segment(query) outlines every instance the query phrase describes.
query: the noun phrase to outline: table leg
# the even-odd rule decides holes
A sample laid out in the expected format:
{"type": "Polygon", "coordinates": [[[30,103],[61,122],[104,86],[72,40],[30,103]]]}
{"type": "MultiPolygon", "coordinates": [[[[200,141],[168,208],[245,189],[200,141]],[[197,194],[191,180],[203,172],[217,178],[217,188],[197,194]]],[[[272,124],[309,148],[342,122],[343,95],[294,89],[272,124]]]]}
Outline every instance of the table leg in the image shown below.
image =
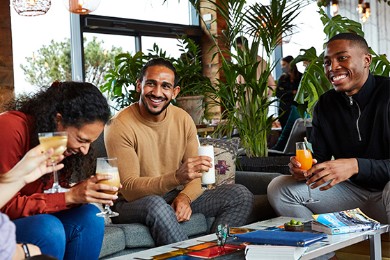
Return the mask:
{"type": "Polygon", "coordinates": [[[374,235],[369,235],[370,247],[370,259],[378,260],[382,259],[381,244],[381,235],[379,234],[372,234],[374,235]]]}

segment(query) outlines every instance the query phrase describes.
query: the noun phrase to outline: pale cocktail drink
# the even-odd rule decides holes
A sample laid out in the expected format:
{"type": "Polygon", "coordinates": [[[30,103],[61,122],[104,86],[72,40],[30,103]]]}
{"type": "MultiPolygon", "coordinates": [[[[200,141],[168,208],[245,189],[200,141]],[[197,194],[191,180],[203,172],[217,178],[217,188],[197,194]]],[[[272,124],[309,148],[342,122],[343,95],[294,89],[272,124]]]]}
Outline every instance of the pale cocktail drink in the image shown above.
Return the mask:
{"type": "Polygon", "coordinates": [[[39,137],[39,139],[40,143],[45,150],[46,151],[53,147],[54,152],[51,158],[54,162],[55,161],[57,160],[59,156],[63,154],[67,148],[67,136],[65,135],[63,136],[43,136],[39,137]]]}
{"type": "MultiPolygon", "coordinates": [[[[118,170],[114,171],[98,172],[96,172],[96,175],[110,175],[113,177],[110,179],[102,180],[97,183],[101,184],[106,184],[106,185],[119,188],[120,186],[120,179],[119,175],[118,170]]],[[[116,191],[114,191],[102,190],[100,191],[109,194],[114,195],[118,192],[116,191]]]]}
{"type": "MultiPolygon", "coordinates": [[[[39,141],[45,152],[51,148],[55,151],[51,157],[51,162],[53,166],[57,163],[59,156],[63,154],[67,148],[67,144],[68,138],[67,132],[47,132],[43,133],[38,134],[39,141]]],[[[44,193],[51,193],[66,192],[68,189],[61,187],[59,183],[57,171],[53,171],[54,181],[52,188],[44,191],[44,193]]]]}
{"type": "MultiPolygon", "coordinates": [[[[97,159],[96,172],[96,176],[101,175],[110,175],[112,179],[106,179],[98,181],[97,183],[101,184],[105,184],[114,187],[120,188],[120,179],[119,175],[117,162],[117,158],[114,158],[102,157],[97,159]]],[[[115,217],[119,215],[117,212],[113,212],[110,208],[108,204],[104,204],[104,210],[101,212],[96,214],[97,216],[102,217],[115,217]]],[[[117,194],[117,191],[104,190],[100,190],[100,192],[103,192],[107,194],[113,195],[117,194]]]]}

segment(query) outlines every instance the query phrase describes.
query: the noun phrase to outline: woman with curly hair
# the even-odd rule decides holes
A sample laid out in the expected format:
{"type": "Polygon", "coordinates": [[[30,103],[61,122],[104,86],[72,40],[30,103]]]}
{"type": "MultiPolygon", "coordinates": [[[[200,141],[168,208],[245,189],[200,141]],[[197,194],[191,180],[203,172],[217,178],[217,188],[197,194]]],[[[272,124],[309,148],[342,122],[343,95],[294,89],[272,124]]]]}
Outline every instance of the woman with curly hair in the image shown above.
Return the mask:
{"type": "Polygon", "coordinates": [[[64,154],[64,168],[60,173],[60,184],[68,188],[68,192],[47,194],[42,192],[53,185],[53,177],[51,173],[27,185],[22,189],[1,209],[16,224],[16,238],[18,243],[30,243],[38,246],[44,254],[51,255],[59,259],[98,259],[104,234],[104,219],[95,216],[99,209],[90,203],[110,204],[118,197],[101,192],[101,190],[117,190],[116,188],[96,183],[106,177],[94,176],[84,178],[94,173],[94,157],[89,148],[92,142],[98,138],[110,116],[109,107],[105,98],[95,86],[89,83],[73,82],[55,82],[52,86],[21,102],[17,111],[8,111],[0,114],[0,173],[5,173],[18,163],[31,148],[39,144],[38,133],[43,132],[65,131],[68,135],[67,148],[64,154]],[[81,181],[71,187],[70,182],[70,177],[77,176],[81,181]]]}

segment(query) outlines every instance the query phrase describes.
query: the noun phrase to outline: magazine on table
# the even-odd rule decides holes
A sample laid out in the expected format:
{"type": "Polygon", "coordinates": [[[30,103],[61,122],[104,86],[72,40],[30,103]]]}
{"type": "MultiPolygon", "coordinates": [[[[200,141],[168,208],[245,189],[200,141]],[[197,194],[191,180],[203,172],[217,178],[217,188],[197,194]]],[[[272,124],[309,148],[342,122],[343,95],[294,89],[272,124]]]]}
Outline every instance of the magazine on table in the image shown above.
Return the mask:
{"type": "Polygon", "coordinates": [[[312,230],[332,235],[364,231],[369,230],[375,230],[380,228],[380,223],[364,214],[358,207],[354,209],[346,210],[338,212],[319,214],[313,215],[314,220],[316,220],[312,222],[312,230]]]}

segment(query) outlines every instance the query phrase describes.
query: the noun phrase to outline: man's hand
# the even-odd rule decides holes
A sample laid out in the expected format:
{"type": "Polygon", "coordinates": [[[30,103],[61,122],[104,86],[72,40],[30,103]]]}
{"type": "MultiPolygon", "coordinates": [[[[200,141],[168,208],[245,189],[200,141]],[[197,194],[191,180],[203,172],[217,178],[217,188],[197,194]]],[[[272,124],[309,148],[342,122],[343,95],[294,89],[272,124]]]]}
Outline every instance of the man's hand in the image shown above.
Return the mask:
{"type": "Polygon", "coordinates": [[[176,178],[179,182],[181,184],[185,184],[193,180],[193,179],[202,177],[202,172],[205,172],[209,170],[209,168],[213,167],[211,163],[212,159],[210,157],[206,156],[196,156],[198,157],[189,158],[184,162],[176,172],[176,178]]]}
{"type": "Polygon", "coordinates": [[[340,159],[328,161],[315,165],[307,172],[307,176],[311,176],[310,177],[307,182],[313,189],[322,185],[325,185],[321,187],[320,186],[320,190],[327,190],[335,185],[348,179],[352,176],[358,173],[358,164],[356,158],[352,158],[348,159],[340,159]]]}
{"type": "Polygon", "coordinates": [[[171,205],[173,208],[175,212],[176,216],[178,222],[188,221],[190,218],[192,214],[192,210],[190,204],[191,202],[188,196],[182,193],[179,193],[177,197],[174,200],[171,205]]]}
{"type": "MultiPolygon", "coordinates": [[[[295,156],[291,156],[293,157],[290,157],[290,163],[288,164],[292,177],[298,181],[302,181],[307,179],[307,178],[311,176],[311,173],[309,176],[309,172],[305,170],[300,169],[301,165],[298,161],[297,161],[295,156]]],[[[315,164],[317,162],[314,158],[313,160],[313,164],[315,164]]]]}

